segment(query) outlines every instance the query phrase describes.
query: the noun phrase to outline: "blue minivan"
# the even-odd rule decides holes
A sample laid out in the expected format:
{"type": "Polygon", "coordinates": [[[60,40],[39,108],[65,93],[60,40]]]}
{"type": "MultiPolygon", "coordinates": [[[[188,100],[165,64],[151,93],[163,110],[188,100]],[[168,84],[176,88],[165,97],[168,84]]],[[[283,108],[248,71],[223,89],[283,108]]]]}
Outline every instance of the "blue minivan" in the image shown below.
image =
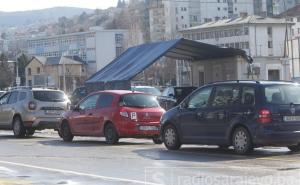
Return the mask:
{"type": "Polygon", "coordinates": [[[300,151],[300,84],[290,82],[262,81],[226,81],[220,82],[212,83],[199,88],[192,93],[178,106],[170,110],[163,115],[161,119],[161,132],[164,143],[167,148],[171,150],[175,150],[180,148],[182,144],[194,144],[217,145],[221,147],[226,147],[233,146],[234,150],[239,154],[245,154],[251,152],[255,147],[270,146],[286,146],[292,151],[300,151]]]}

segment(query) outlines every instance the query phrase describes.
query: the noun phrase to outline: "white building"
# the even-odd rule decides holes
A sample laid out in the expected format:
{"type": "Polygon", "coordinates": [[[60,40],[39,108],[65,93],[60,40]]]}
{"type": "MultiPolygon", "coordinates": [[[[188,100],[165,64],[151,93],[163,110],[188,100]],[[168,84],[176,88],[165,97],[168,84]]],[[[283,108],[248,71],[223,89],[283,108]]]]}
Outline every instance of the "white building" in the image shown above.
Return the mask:
{"type": "Polygon", "coordinates": [[[45,37],[34,38],[27,41],[27,51],[28,55],[35,56],[56,57],[64,55],[69,55],[78,56],[88,63],[88,73],[91,74],[102,68],[123,52],[126,46],[125,42],[126,38],[127,30],[103,30],[96,27],[95,28],[91,28],[89,32],[82,32],[67,34],[45,37]]]}
{"type": "Polygon", "coordinates": [[[289,60],[291,63],[291,73],[293,78],[297,78],[297,82],[298,80],[300,83],[300,4],[290,9],[285,12],[283,12],[280,16],[284,18],[287,18],[287,20],[293,22],[294,24],[291,29],[291,37],[289,37],[289,42],[288,49],[287,51],[289,56],[289,60]]]}
{"type": "MultiPolygon", "coordinates": [[[[255,16],[249,16],[243,15],[245,16],[234,19],[227,19],[206,23],[205,24],[187,29],[181,32],[184,38],[195,40],[206,43],[217,45],[221,47],[226,47],[237,48],[245,50],[247,54],[253,57],[253,62],[252,69],[255,69],[255,78],[269,80],[290,80],[289,62],[284,58],[286,24],[284,19],[266,18],[255,16]]],[[[288,32],[293,23],[288,22],[288,32]]]]}
{"type": "Polygon", "coordinates": [[[151,39],[152,41],[170,39],[176,38],[179,36],[178,31],[201,24],[207,22],[223,19],[231,18],[236,17],[243,13],[254,14],[253,0],[213,0],[209,1],[193,0],[151,0],[149,9],[150,19],[150,27],[151,39]]]}

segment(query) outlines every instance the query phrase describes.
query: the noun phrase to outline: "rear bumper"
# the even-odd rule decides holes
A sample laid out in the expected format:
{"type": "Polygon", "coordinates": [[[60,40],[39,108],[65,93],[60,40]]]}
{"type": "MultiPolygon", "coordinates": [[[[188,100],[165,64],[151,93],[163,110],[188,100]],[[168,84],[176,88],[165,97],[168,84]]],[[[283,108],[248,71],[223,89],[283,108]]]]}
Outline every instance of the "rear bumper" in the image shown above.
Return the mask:
{"type": "Polygon", "coordinates": [[[161,135],[160,134],[160,127],[159,123],[124,123],[126,124],[122,124],[122,128],[120,130],[119,128],[119,133],[120,137],[125,137],[142,138],[150,138],[161,135]],[[148,126],[155,127],[155,129],[153,130],[142,130],[141,131],[140,126],[148,126]]]}
{"type": "Polygon", "coordinates": [[[34,128],[38,130],[49,129],[57,129],[57,125],[60,123],[61,119],[61,117],[38,117],[32,116],[30,117],[25,118],[27,119],[23,119],[24,126],[28,128],[34,128]]]}
{"type": "Polygon", "coordinates": [[[300,143],[300,130],[298,131],[267,131],[258,133],[254,139],[253,137],[253,141],[254,145],[259,146],[287,146],[296,144],[300,143]]]}

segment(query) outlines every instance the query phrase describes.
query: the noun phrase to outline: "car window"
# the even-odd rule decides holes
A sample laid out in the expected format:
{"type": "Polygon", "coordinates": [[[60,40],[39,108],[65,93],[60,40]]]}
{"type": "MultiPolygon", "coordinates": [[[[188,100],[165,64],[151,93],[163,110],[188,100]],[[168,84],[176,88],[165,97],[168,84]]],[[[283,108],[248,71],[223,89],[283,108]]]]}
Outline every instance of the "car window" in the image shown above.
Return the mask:
{"type": "Polygon", "coordinates": [[[197,92],[194,94],[192,96],[188,102],[188,103],[187,107],[190,108],[203,108],[207,106],[208,104],[209,99],[212,91],[212,87],[210,87],[208,88],[202,89],[197,92]]]}
{"type": "Polygon", "coordinates": [[[239,104],[239,96],[240,88],[237,86],[217,86],[216,89],[214,97],[212,102],[212,106],[215,107],[223,107],[235,105],[239,104]]]}
{"type": "Polygon", "coordinates": [[[242,103],[241,101],[242,105],[244,105],[253,106],[255,103],[255,88],[253,87],[243,87],[242,94],[242,103]]]}
{"type": "Polygon", "coordinates": [[[79,108],[81,110],[83,110],[92,109],[96,107],[98,99],[100,95],[98,94],[94,95],[92,95],[90,96],[82,102],[80,103],[79,108]]]}
{"type": "Polygon", "coordinates": [[[0,105],[7,104],[9,96],[10,96],[10,93],[8,93],[4,95],[0,98],[0,105]]]}
{"type": "Polygon", "coordinates": [[[144,94],[128,94],[124,95],[120,98],[119,105],[123,107],[128,107],[145,108],[152,108],[159,107],[159,104],[155,96],[144,94]]]}
{"type": "Polygon", "coordinates": [[[98,99],[99,105],[100,108],[110,107],[112,105],[113,99],[113,95],[104,93],[105,94],[101,94],[99,100],[98,99]]]}
{"type": "Polygon", "coordinates": [[[169,95],[169,88],[167,88],[162,92],[162,96],[168,97],[169,95]]]}
{"type": "Polygon", "coordinates": [[[41,91],[33,91],[33,95],[34,99],[39,100],[37,101],[50,102],[62,102],[66,101],[66,96],[63,92],[59,91],[47,91],[43,90],[41,91]]]}
{"type": "Polygon", "coordinates": [[[8,104],[13,104],[17,102],[18,100],[18,92],[12,92],[10,98],[9,96],[8,104]]]}
{"type": "Polygon", "coordinates": [[[299,94],[300,90],[300,86],[292,84],[293,85],[276,85],[266,86],[265,89],[265,98],[267,102],[267,103],[276,104],[289,104],[291,103],[296,104],[300,104],[300,98],[299,94]]]}
{"type": "Polygon", "coordinates": [[[25,92],[20,92],[19,95],[19,101],[25,100],[27,96],[27,93],[25,92]]]}

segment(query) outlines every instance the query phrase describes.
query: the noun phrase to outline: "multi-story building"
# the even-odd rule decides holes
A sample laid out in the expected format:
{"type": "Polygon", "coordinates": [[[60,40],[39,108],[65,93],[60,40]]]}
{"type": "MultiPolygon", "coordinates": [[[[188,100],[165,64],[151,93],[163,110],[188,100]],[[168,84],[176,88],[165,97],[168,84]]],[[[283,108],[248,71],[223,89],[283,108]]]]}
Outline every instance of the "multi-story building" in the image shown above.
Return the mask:
{"type": "Polygon", "coordinates": [[[245,50],[247,54],[253,58],[253,64],[250,69],[255,69],[255,78],[269,80],[290,80],[289,61],[288,63],[285,57],[285,47],[286,29],[290,30],[293,23],[287,22],[283,19],[279,19],[254,16],[256,15],[249,16],[243,15],[245,16],[234,19],[226,19],[207,23],[181,31],[184,38],[190,39],[210,44],[217,45],[221,47],[236,48],[245,50]]]}
{"type": "Polygon", "coordinates": [[[178,31],[201,24],[207,22],[223,19],[238,17],[241,13],[245,13],[252,14],[254,13],[252,0],[215,0],[211,1],[191,0],[151,0],[149,9],[150,15],[150,25],[151,41],[160,40],[171,39],[175,38],[179,36],[178,31]]]}
{"type": "Polygon", "coordinates": [[[88,73],[91,74],[102,68],[123,52],[126,46],[125,40],[127,32],[126,30],[103,30],[95,27],[90,29],[90,31],[59,35],[47,37],[42,37],[34,38],[27,40],[27,51],[28,55],[33,56],[56,57],[65,55],[74,56],[78,56],[84,60],[88,65],[88,73]]]}
{"type": "Polygon", "coordinates": [[[299,0],[253,0],[254,10],[255,15],[266,16],[271,16],[278,15],[287,10],[293,7],[300,2],[299,0]]]}
{"type": "Polygon", "coordinates": [[[285,18],[289,21],[293,22],[294,24],[291,29],[291,37],[288,38],[289,41],[288,48],[287,52],[289,56],[289,59],[292,65],[291,66],[292,77],[296,78],[299,83],[300,81],[300,4],[286,11],[279,15],[283,18],[285,18]]]}

